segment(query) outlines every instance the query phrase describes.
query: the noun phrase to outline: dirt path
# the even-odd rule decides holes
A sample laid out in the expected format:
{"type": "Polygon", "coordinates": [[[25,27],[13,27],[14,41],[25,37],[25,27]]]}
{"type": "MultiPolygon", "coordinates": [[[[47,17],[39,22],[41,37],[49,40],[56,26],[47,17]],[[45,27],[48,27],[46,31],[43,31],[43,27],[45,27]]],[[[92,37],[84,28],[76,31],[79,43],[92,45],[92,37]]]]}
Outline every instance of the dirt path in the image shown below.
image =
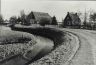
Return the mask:
{"type": "Polygon", "coordinates": [[[94,61],[94,65],[96,65],[96,31],[92,31],[86,30],[84,31],[83,29],[82,31],[84,34],[85,35],[88,37],[86,38],[91,40],[87,40],[91,43],[93,55],[94,61]]]}
{"type": "Polygon", "coordinates": [[[80,46],[79,50],[73,59],[71,60],[69,65],[96,65],[96,32],[95,31],[81,30],[73,29],[75,30],[69,29],[64,29],[64,30],[74,33],[78,36],[81,43],[80,42],[80,46]],[[93,35],[93,33],[94,33],[94,34],[93,35]]]}

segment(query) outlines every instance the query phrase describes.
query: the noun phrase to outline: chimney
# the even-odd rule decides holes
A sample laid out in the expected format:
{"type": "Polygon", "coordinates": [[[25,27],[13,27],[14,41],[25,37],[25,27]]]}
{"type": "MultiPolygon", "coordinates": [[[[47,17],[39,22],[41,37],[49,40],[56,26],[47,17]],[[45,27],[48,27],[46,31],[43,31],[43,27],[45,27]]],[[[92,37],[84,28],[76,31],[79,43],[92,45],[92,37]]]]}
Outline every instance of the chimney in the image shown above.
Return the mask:
{"type": "Polygon", "coordinates": [[[77,13],[74,14],[77,15],[77,13]]]}
{"type": "Polygon", "coordinates": [[[66,13],[69,14],[69,12],[66,13]]]}

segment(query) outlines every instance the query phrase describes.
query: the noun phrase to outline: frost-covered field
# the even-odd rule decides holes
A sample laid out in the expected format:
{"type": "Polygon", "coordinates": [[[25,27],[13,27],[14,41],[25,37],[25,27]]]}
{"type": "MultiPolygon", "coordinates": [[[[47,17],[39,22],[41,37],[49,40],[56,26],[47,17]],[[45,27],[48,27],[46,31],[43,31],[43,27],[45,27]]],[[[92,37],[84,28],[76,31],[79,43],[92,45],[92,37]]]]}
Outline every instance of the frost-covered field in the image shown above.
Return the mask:
{"type": "Polygon", "coordinates": [[[0,61],[1,61],[12,56],[19,54],[24,54],[28,49],[29,48],[33,46],[36,42],[34,36],[32,34],[20,32],[15,31],[11,31],[10,28],[5,27],[1,26],[3,27],[0,27],[0,61]]]}

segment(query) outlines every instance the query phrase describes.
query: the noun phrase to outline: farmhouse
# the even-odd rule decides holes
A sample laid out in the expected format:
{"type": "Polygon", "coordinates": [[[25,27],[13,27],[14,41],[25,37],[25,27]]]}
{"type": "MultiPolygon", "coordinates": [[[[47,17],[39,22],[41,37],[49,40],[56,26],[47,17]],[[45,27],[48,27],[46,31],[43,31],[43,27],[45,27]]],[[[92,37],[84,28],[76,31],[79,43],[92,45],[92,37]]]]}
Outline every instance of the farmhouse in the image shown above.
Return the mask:
{"type": "Polygon", "coordinates": [[[64,20],[64,26],[67,27],[76,28],[80,28],[81,22],[81,21],[78,15],[76,14],[78,13],[69,13],[68,11],[67,15],[64,20]]]}
{"type": "Polygon", "coordinates": [[[42,18],[46,18],[51,21],[51,17],[48,13],[38,12],[33,12],[29,13],[29,15],[27,17],[27,21],[32,24],[38,24],[42,18]]]}

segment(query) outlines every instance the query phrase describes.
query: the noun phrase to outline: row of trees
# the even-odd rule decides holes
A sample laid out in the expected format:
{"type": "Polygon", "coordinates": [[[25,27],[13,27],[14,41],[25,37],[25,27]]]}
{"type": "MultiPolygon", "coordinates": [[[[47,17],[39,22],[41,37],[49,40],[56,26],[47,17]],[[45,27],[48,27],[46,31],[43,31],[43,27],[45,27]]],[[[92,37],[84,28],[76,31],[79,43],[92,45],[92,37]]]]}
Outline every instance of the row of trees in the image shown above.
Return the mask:
{"type": "MultiPolygon", "coordinates": [[[[11,24],[18,24],[19,23],[25,25],[30,25],[31,24],[29,20],[28,20],[26,15],[25,14],[23,10],[20,12],[21,16],[17,17],[16,16],[12,16],[9,21],[10,21],[11,24]]],[[[44,18],[40,19],[39,24],[42,25],[42,26],[51,24],[52,25],[57,25],[58,24],[55,16],[53,16],[51,20],[46,18],[44,18]]],[[[34,22],[34,23],[35,24],[37,21],[34,22]]]]}
{"type": "MultiPolygon", "coordinates": [[[[9,21],[10,21],[10,23],[14,25],[15,24],[22,23],[20,24],[29,25],[31,24],[27,22],[29,21],[27,21],[25,15],[22,16],[17,18],[16,16],[12,16],[9,21]]],[[[39,23],[39,24],[43,26],[46,25],[51,25],[49,24],[53,25],[57,25],[58,24],[55,16],[54,17],[53,15],[52,20],[50,20],[46,18],[42,18],[39,23]]]]}
{"type": "MultiPolygon", "coordinates": [[[[84,20],[84,22],[83,22],[83,26],[85,29],[96,29],[96,13],[94,13],[89,16],[89,22],[86,21],[86,19],[84,20]]],[[[85,18],[86,18],[86,17],[85,18]]]]}

